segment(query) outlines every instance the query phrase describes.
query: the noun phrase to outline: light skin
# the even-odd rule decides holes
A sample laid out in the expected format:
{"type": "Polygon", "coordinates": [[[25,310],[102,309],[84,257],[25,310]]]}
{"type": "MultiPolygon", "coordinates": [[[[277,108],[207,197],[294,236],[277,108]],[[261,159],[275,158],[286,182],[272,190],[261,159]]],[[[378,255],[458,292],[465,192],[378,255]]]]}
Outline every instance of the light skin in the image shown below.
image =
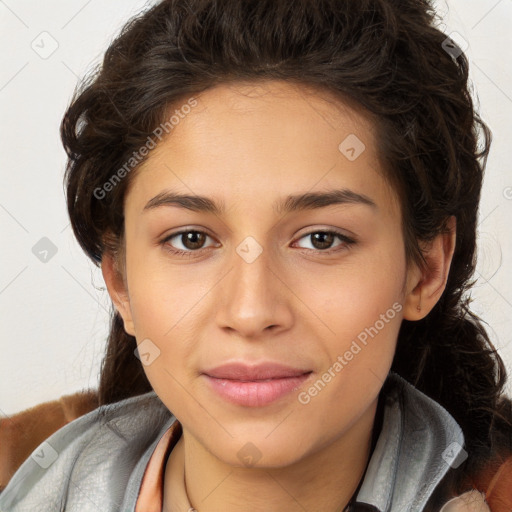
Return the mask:
{"type": "Polygon", "coordinates": [[[400,208],[395,194],[381,174],[371,120],[361,112],[327,93],[285,82],[271,81],[259,84],[237,83],[221,85],[197,95],[198,104],[152,152],[134,177],[125,200],[125,264],[105,253],[101,267],[109,293],[124,322],[125,330],[140,342],[148,338],[161,352],[144,370],[157,395],[183,425],[183,435],[166,463],[163,510],[175,512],[169,489],[175,468],[184,468],[189,502],[200,512],[339,511],[346,505],[361,480],[368,461],[378,395],[391,366],[401,320],[420,320],[434,307],[445,287],[455,242],[455,221],[451,218],[450,233],[440,235],[424,250],[430,267],[424,270],[406,263],[400,208]],[[247,407],[228,402],[209,388],[200,371],[230,361],[256,362],[273,361],[313,371],[303,387],[263,407],[247,407]],[[289,195],[346,188],[371,200],[374,206],[359,202],[347,202],[277,214],[272,205],[289,195]],[[310,388],[349,348],[358,335],[385,314],[388,322],[307,405],[299,402],[298,393],[310,388]],[[225,206],[225,212],[194,211],[171,204],[145,209],[145,205],[162,191],[170,191],[195,196],[205,196],[225,206]],[[352,133],[365,144],[365,150],[351,162],[338,146],[352,133]],[[236,249],[251,236],[263,251],[249,264],[236,249]],[[257,448],[254,465],[245,466],[238,453],[248,443],[257,448]],[[183,228],[206,233],[189,241],[181,235],[162,241],[183,228]],[[335,235],[323,239],[313,234],[334,230],[356,242],[349,245],[335,235]],[[188,251],[189,257],[172,253],[172,249],[188,251]],[[402,306],[390,319],[393,303],[402,306]]]}

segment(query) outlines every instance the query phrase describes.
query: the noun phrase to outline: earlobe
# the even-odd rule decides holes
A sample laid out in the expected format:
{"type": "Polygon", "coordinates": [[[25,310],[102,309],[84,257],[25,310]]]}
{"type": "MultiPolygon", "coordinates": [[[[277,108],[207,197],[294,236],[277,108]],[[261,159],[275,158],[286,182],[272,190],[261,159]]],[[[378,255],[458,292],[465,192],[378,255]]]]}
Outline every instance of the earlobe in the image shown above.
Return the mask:
{"type": "Polygon", "coordinates": [[[101,268],[104,280],[110,297],[116,309],[123,319],[125,331],[130,335],[135,336],[134,326],[131,311],[130,303],[127,289],[120,271],[118,270],[115,259],[111,253],[105,252],[102,257],[101,268]]]}
{"type": "Polygon", "coordinates": [[[404,319],[414,321],[420,320],[428,315],[440,298],[445,289],[456,244],[456,218],[452,215],[448,220],[446,226],[446,232],[439,235],[422,250],[428,266],[424,271],[420,271],[417,266],[410,270],[408,276],[408,285],[412,288],[404,299],[404,319]]]}

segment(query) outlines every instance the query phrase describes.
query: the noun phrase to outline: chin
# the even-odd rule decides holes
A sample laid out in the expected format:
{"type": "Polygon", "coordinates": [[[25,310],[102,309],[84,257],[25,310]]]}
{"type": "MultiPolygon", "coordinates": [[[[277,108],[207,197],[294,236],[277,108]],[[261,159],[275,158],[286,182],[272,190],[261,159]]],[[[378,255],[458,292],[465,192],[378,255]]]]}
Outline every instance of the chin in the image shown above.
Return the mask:
{"type": "Polygon", "coordinates": [[[267,429],[258,435],[253,430],[251,434],[245,433],[233,434],[233,438],[213,443],[211,438],[207,438],[206,449],[226,464],[235,467],[260,468],[277,468],[286,467],[296,462],[305,456],[304,450],[306,446],[303,441],[291,435],[284,430],[279,435],[275,433],[269,434],[273,430],[267,429]],[[301,447],[300,452],[297,447],[301,447]]]}

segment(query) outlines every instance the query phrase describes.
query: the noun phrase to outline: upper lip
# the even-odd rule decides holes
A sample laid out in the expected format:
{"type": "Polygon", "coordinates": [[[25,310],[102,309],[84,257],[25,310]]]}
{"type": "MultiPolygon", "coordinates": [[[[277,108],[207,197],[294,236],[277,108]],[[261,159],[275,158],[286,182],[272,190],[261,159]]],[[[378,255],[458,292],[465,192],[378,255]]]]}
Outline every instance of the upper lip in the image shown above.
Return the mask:
{"type": "Polygon", "coordinates": [[[257,380],[274,379],[301,376],[312,371],[293,367],[277,363],[267,362],[254,365],[233,362],[224,364],[202,372],[211,377],[224,379],[252,381],[257,380]]]}

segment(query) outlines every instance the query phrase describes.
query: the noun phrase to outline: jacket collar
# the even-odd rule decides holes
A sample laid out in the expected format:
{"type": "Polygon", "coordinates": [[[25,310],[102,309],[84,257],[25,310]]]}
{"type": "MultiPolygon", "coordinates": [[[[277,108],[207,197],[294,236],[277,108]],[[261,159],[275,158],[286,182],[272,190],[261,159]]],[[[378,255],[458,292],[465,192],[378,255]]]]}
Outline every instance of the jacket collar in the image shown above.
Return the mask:
{"type": "Polygon", "coordinates": [[[355,505],[366,505],[380,512],[398,511],[409,512],[419,512],[423,510],[434,490],[451,467],[456,467],[468,456],[463,448],[464,438],[461,428],[452,416],[439,404],[428,397],[394,372],[390,372],[378,400],[384,400],[384,409],[381,431],[367,467],[363,481],[355,500],[355,505]]]}

